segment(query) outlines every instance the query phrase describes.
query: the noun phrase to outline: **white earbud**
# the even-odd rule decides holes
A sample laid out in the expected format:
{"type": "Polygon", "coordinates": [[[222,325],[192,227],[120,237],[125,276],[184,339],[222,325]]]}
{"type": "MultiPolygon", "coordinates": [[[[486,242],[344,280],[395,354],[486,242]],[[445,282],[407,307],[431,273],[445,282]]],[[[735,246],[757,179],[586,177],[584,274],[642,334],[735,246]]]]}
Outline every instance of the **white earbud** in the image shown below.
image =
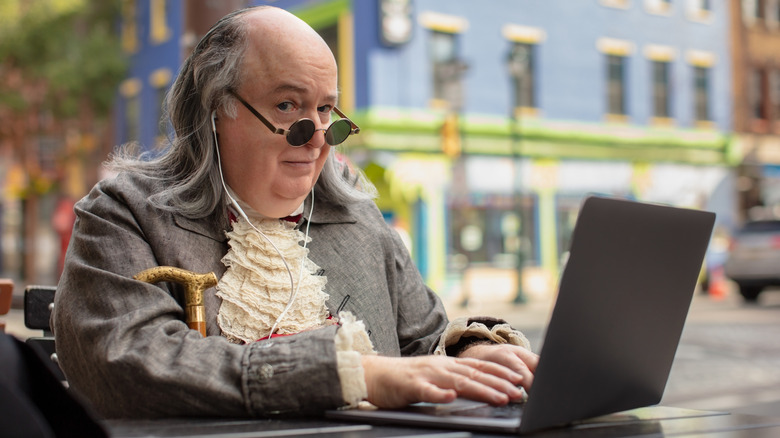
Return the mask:
{"type": "Polygon", "coordinates": [[[212,130],[215,135],[216,133],[216,126],[215,122],[216,118],[216,110],[215,110],[213,111],[212,111],[210,119],[211,119],[212,130]]]}

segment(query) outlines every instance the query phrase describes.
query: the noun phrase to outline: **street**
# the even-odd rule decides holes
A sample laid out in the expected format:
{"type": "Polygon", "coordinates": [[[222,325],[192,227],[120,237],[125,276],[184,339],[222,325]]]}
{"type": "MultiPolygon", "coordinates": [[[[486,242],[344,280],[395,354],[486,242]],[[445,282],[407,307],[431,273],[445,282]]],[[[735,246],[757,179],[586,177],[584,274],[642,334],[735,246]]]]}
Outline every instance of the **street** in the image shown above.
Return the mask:
{"type": "MultiPolygon", "coordinates": [[[[732,288],[726,296],[717,300],[702,294],[695,295],[673,366],[662,404],[678,407],[780,416],[780,290],[768,291],[762,294],[757,305],[745,305],[732,288]]],[[[536,299],[520,305],[480,302],[465,308],[447,304],[450,318],[466,315],[489,315],[503,318],[525,333],[535,349],[540,345],[551,307],[551,302],[536,299]]],[[[23,338],[39,334],[24,328],[22,310],[13,308],[4,318],[8,325],[7,332],[23,338]]]]}
{"type": "MultiPolygon", "coordinates": [[[[717,300],[697,292],[692,304],[666,389],[662,404],[679,407],[780,416],[780,290],[765,291],[756,305],[745,305],[732,286],[725,296],[717,300]]],[[[447,307],[451,318],[463,315],[491,315],[503,318],[525,333],[535,349],[540,345],[552,303],[532,302],[521,305],[481,303],[467,308],[447,307]]]]}

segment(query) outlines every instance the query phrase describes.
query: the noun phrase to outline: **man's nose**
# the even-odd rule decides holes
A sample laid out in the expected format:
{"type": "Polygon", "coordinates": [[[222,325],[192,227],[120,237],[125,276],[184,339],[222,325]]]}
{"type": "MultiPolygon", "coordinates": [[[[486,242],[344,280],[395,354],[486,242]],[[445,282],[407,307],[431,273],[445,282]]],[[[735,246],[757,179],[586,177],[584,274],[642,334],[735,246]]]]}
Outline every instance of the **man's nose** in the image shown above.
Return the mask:
{"type": "Polygon", "coordinates": [[[307,145],[312,147],[319,148],[323,147],[326,143],[325,137],[325,133],[327,130],[327,128],[316,128],[309,142],[307,142],[307,145]],[[319,134],[320,130],[322,133],[321,135],[319,134]]]}

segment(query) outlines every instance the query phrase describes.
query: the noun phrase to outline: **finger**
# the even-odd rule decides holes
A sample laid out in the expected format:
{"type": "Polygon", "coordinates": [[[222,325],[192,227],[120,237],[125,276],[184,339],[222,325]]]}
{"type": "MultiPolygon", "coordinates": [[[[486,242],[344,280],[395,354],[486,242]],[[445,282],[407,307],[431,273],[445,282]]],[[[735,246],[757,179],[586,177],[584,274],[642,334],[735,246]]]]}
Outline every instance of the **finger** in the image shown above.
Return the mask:
{"type": "MultiPolygon", "coordinates": [[[[516,399],[522,397],[522,392],[517,387],[515,382],[506,379],[490,373],[480,370],[480,368],[486,368],[495,371],[502,367],[497,365],[474,360],[469,360],[464,363],[459,363],[451,370],[456,374],[453,376],[455,387],[459,394],[467,398],[475,398],[499,405],[507,403],[511,399],[516,399]]],[[[511,374],[515,380],[518,376],[506,369],[511,374]]]]}
{"type": "Polygon", "coordinates": [[[521,383],[523,378],[522,374],[507,366],[501,363],[487,360],[482,360],[470,358],[459,358],[455,361],[461,364],[469,366],[485,373],[487,373],[507,381],[511,382],[516,385],[521,383]]]}
{"type": "Polygon", "coordinates": [[[516,346],[512,349],[516,359],[513,362],[511,368],[523,376],[522,386],[527,390],[529,390],[533,383],[534,378],[534,374],[537,368],[539,360],[539,356],[531,351],[524,348],[516,346]]]}
{"type": "MultiPolygon", "coordinates": [[[[476,346],[469,350],[467,352],[491,365],[503,367],[509,370],[515,375],[521,377],[520,379],[509,377],[493,368],[483,367],[485,371],[495,374],[522,386],[527,390],[532,386],[534,376],[532,371],[538,362],[538,356],[523,347],[505,344],[499,345],[482,345],[476,346]],[[528,359],[529,364],[524,361],[528,359]]],[[[468,360],[465,357],[458,360],[468,360]]]]}
{"type": "Polygon", "coordinates": [[[507,366],[514,372],[523,377],[519,383],[525,390],[529,390],[533,383],[534,379],[534,373],[530,366],[521,358],[514,354],[510,354],[507,360],[507,366]]]}
{"type": "Polygon", "coordinates": [[[456,390],[441,388],[431,383],[426,382],[421,385],[417,399],[422,402],[435,403],[448,403],[454,401],[458,395],[456,390]]]}
{"type": "Polygon", "coordinates": [[[514,349],[519,358],[526,364],[530,371],[535,372],[539,362],[539,357],[540,356],[525,348],[519,346],[514,349]]]}

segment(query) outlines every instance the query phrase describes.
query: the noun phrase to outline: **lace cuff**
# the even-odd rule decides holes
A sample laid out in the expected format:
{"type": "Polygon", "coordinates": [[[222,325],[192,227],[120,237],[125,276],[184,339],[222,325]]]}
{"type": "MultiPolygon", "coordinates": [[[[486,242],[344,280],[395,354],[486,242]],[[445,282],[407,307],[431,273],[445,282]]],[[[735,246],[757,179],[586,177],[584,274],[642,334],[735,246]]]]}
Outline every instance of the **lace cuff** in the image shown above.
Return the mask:
{"type": "Polygon", "coordinates": [[[349,312],[340,312],[339,317],[340,327],[335,338],[335,343],[337,355],[337,371],[340,379],[343,398],[348,407],[357,407],[359,403],[367,397],[367,389],[361,359],[362,354],[376,355],[362,321],[357,321],[354,315],[349,312]]]}
{"type": "Polygon", "coordinates": [[[507,343],[530,349],[530,343],[521,332],[512,328],[509,324],[502,320],[488,317],[478,318],[461,317],[450,322],[440,337],[439,342],[433,353],[439,355],[456,356],[471,345],[481,343],[495,343],[500,344],[507,343]]]}

